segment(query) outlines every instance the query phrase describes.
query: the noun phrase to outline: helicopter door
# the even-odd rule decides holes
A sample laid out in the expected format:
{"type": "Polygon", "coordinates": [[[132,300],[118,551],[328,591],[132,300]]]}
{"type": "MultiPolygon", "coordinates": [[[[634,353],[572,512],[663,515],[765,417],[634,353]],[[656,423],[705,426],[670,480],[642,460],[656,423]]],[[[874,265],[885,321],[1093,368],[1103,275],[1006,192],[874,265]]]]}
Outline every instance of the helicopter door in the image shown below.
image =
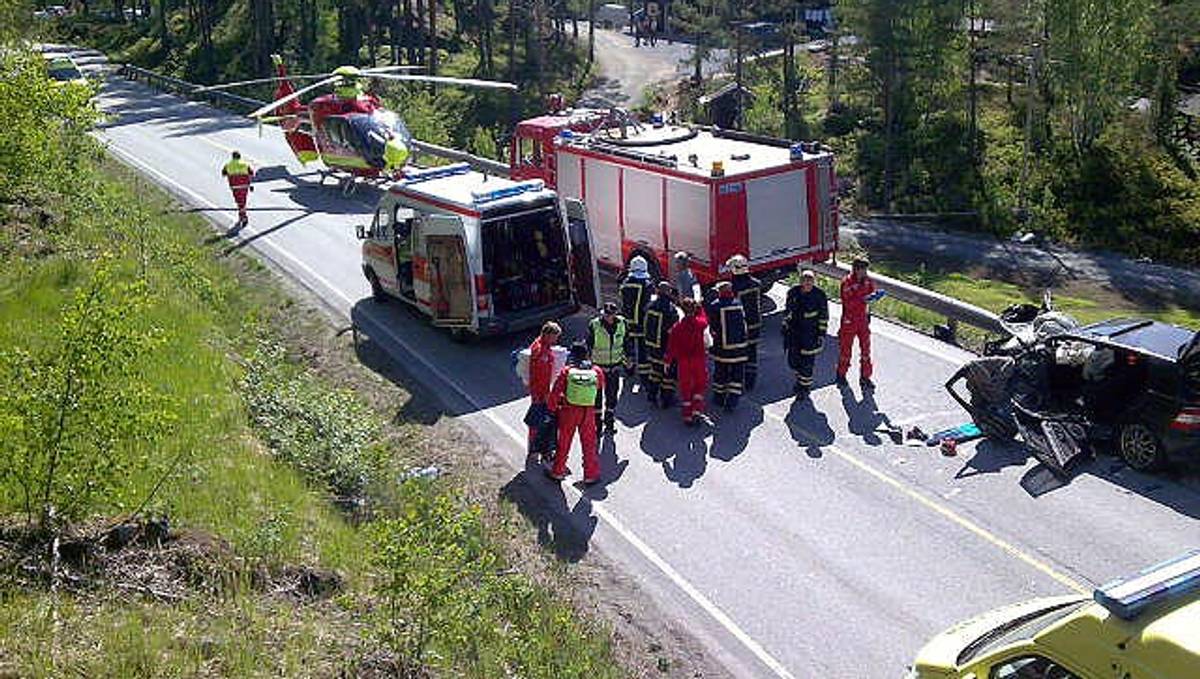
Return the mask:
{"type": "Polygon", "coordinates": [[[424,218],[422,228],[425,238],[430,290],[431,311],[434,325],[445,327],[469,327],[473,325],[473,314],[475,307],[465,235],[461,220],[457,217],[442,215],[430,215],[424,218]]]}
{"type": "Polygon", "coordinates": [[[570,249],[570,271],[574,296],[577,303],[595,308],[599,308],[599,298],[600,284],[593,237],[587,221],[587,212],[583,202],[573,198],[563,198],[563,213],[566,223],[567,239],[570,249]]]}

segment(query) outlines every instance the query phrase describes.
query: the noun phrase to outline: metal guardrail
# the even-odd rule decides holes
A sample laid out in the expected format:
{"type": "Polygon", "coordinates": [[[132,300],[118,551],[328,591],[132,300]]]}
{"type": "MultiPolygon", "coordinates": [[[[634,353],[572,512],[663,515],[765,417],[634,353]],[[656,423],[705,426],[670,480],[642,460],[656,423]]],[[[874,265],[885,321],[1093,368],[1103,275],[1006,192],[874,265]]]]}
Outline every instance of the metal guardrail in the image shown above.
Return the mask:
{"type": "MultiPolygon", "coordinates": [[[[871,278],[879,289],[887,291],[888,295],[896,299],[928,310],[943,316],[956,323],[964,323],[989,332],[1002,334],[1006,332],[998,315],[982,308],[900,280],[871,272],[871,278]]],[[[816,273],[837,279],[841,278],[850,272],[850,266],[840,263],[815,263],[810,266],[816,273]]]]}
{"type": "MultiPolygon", "coordinates": [[[[242,112],[251,112],[269,103],[267,102],[218,90],[194,91],[201,86],[183,80],[159,74],[153,71],[124,63],[118,72],[128,80],[142,80],[155,89],[171,92],[209,103],[219,108],[230,109],[242,112]]],[[[472,155],[465,152],[413,139],[412,147],[419,152],[456,161],[466,162],[481,171],[506,177],[510,174],[508,165],[497,161],[472,155]]]]}

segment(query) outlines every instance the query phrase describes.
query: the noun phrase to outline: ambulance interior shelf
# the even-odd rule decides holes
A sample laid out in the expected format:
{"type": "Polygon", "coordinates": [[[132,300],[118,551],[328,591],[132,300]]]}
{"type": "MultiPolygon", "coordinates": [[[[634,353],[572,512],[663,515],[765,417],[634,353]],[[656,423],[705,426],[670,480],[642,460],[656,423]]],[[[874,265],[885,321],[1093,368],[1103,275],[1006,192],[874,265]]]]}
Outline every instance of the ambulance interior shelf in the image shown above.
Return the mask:
{"type": "Polygon", "coordinates": [[[483,221],[482,231],[484,269],[496,314],[521,311],[571,301],[571,292],[567,261],[567,250],[561,227],[557,223],[557,212],[551,209],[531,211],[483,221]]]}

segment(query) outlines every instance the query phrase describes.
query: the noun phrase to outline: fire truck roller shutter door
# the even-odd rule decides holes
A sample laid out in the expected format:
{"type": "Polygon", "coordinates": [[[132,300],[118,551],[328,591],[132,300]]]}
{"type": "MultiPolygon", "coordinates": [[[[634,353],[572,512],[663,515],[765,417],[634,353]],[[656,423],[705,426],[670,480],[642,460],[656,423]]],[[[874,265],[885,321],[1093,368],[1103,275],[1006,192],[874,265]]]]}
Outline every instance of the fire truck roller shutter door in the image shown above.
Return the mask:
{"type": "Polygon", "coordinates": [[[691,182],[672,177],[668,178],[666,199],[667,205],[667,223],[669,234],[669,247],[673,252],[686,251],[694,258],[701,261],[710,261],[710,194],[708,186],[704,184],[691,182]]]}
{"type": "Polygon", "coordinates": [[[623,208],[624,212],[624,240],[650,248],[655,253],[664,249],[661,219],[662,209],[662,183],[660,175],[629,168],[624,168],[623,208]]]}
{"type": "Polygon", "coordinates": [[[752,261],[780,252],[810,246],[807,176],[808,169],[760,177],[746,182],[747,188],[747,212],[749,235],[749,253],[752,261]]]}
{"type": "Polygon", "coordinates": [[[589,158],[585,163],[585,178],[587,194],[585,202],[588,208],[589,218],[597,250],[597,256],[600,261],[617,268],[623,264],[620,221],[619,214],[621,207],[618,194],[619,166],[589,158]]]}

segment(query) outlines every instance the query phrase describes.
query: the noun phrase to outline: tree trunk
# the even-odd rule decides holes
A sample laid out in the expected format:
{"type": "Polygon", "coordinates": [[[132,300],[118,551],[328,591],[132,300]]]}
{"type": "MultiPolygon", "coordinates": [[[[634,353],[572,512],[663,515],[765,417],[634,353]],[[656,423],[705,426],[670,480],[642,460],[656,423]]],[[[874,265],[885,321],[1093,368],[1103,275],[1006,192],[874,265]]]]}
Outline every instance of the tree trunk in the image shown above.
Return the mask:
{"type": "Polygon", "coordinates": [[[430,75],[437,75],[438,69],[438,47],[437,24],[437,0],[427,0],[429,15],[429,32],[430,54],[429,62],[430,66],[429,71],[430,75]]]}

